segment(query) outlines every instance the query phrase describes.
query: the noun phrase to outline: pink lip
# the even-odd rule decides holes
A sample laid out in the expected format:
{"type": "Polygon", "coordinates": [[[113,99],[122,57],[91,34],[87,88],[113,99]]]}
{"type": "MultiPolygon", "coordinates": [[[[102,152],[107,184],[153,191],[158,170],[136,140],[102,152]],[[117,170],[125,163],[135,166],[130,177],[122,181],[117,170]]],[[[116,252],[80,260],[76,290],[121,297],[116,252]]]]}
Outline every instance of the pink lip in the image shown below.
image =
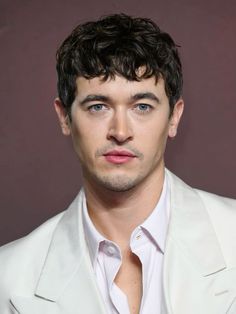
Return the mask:
{"type": "Polygon", "coordinates": [[[136,156],[132,153],[126,150],[111,150],[113,151],[109,151],[103,155],[107,156],[127,156],[134,157],[136,156]]]}
{"type": "Polygon", "coordinates": [[[104,154],[105,159],[109,162],[116,164],[126,163],[127,162],[131,160],[136,157],[134,154],[128,151],[124,150],[113,150],[104,154]]]}

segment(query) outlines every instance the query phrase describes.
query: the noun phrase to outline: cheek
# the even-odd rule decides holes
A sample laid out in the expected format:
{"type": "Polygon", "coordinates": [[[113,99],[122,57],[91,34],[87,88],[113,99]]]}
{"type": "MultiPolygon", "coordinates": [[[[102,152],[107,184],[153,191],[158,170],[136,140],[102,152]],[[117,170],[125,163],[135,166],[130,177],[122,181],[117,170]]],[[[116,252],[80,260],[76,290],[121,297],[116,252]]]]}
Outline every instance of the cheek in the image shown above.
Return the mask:
{"type": "Polygon", "coordinates": [[[165,142],[168,136],[168,123],[166,122],[156,120],[150,124],[145,126],[145,125],[141,128],[138,131],[139,136],[138,137],[143,139],[139,141],[141,142],[144,147],[146,146],[150,147],[158,147],[161,143],[165,142]]]}
{"type": "Polygon", "coordinates": [[[85,158],[89,159],[93,157],[96,151],[103,142],[104,145],[104,131],[101,125],[100,125],[99,129],[96,124],[87,123],[86,119],[81,119],[81,121],[77,121],[77,123],[73,125],[72,130],[72,138],[74,146],[76,150],[80,157],[80,158],[85,159],[85,158]]]}
{"type": "Polygon", "coordinates": [[[158,122],[148,126],[150,127],[143,128],[139,134],[140,134],[139,140],[136,142],[138,147],[137,148],[144,154],[144,158],[148,163],[152,164],[154,160],[159,160],[163,156],[165,149],[166,143],[168,136],[168,124],[161,121],[158,125],[158,122]]]}

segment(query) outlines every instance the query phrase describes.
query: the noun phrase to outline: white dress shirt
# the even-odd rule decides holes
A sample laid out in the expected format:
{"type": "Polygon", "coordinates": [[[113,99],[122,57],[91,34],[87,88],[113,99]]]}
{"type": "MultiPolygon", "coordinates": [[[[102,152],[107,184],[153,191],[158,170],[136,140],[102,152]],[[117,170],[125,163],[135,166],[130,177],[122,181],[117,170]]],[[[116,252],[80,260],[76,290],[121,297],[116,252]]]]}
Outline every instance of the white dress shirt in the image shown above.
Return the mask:
{"type": "MultiPolygon", "coordinates": [[[[167,175],[166,174],[160,199],[152,212],[144,222],[134,229],[131,235],[130,242],[131,251],[138,256],[142,265],[142,281],[143,285],[142,298],[140,310],[140,314],[161,314],[162,294],[162,270],[165,245],[169,216],[169,198],[170,194],[167,175]]],[[[118,272],[122,262],[121,252],[118,246],[113,242],[107,239],[98,232],[92,222],[88,214],[85,196],[83,202],[83,221],[85,232],[85,236],[88,246],[91,259],[98,285],[104,300],[108,313],[115,314],[130,314],[127,297],[123,291],[115,284],[114,280],[118,272]]]]}

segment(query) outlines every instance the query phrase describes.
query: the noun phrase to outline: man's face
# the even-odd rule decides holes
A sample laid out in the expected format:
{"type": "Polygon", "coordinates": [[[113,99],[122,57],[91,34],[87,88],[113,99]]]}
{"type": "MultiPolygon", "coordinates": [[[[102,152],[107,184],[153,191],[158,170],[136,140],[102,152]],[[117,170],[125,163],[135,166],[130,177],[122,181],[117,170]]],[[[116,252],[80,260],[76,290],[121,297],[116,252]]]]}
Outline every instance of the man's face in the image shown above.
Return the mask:
{"type": "Polygon", "coordinates": [[[168,136],[172,137],[176,135],[177,128],[183,109],[183,103],[180,99],[176,104],[171,118],[168,98],[165,92],[164,81],[160,78],[157,83],[154,77],[138,81],[128,81],[119,75],[114,78],[103,82],[100,76],[89,80],[79,76],[76,82],[77,86],[77,94],[71,108],[71,121],[68,121],[63,108],[59,100],[55,100],[55,106],[65,135],[71,135],[74,147],[79,157],[82,167],[85,181],[102,186],[109,190],[116,191],[127,191],[163,171],[164,163],[163,157],[168,136]]]}

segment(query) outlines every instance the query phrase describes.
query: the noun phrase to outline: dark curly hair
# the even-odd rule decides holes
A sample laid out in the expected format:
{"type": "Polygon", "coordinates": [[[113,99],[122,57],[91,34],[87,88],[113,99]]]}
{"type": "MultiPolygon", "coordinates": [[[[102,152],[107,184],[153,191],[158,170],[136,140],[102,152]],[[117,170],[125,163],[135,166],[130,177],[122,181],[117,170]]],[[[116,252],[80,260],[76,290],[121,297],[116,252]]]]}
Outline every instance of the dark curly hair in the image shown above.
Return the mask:
{"type": "Polygon", "coordinates": [[[162,32],[158,26],[151,20],[147,18],[136,18],[123,14],[114,14],[102,18],[97,21],[88,22],[77,26],[61,45],[57,52],[58,94],[60,99],[68,113],[70,113],[70,108],[75,98],[76,90],[76,79],[80,76],[90,79],[96,77],[102,77],[104,81],[118,74],[129,80],[139,80],[155,76],[156,80],[161,76],[165,82],[165,90],[169,100],[171,114],[177,100],[181,97],[183,84],[181,63],[177,49],[177,46],[169,34],[162,32]],[[141,67],[145,68],[140,75],[138,69],[141,67]]]}

